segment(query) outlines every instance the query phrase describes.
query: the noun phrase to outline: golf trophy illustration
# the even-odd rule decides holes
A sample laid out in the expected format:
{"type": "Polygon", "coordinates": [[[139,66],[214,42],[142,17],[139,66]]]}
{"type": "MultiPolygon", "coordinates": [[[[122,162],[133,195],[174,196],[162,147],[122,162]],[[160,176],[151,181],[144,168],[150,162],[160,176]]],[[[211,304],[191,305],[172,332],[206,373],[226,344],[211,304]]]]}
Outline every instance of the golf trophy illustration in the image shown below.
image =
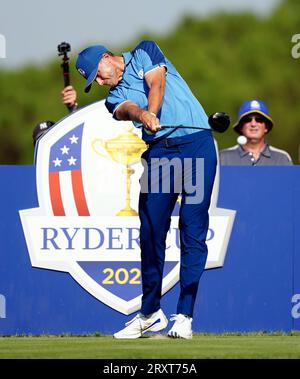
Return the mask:
{"type": "Polygon", "coordinates": [[[111,159],[123,166],[123,174],[125,174],[126,186],[126,194],[125,207],[116,214],[118,216],[138,216],[137,212],[130,206],[130,201],[131,176],[135,171],[131,166],[139,161],[141,155],[147,148],[146,144],[135,134],[132,132],[133,128],[132,126],[126,126],[123,133],[120,134],[115,138],[105,141],[98,138],[92,142],[92,148],[100,156],[107,158],[107,157],[99,151],[99,144],[106,151],[111,159]]]}

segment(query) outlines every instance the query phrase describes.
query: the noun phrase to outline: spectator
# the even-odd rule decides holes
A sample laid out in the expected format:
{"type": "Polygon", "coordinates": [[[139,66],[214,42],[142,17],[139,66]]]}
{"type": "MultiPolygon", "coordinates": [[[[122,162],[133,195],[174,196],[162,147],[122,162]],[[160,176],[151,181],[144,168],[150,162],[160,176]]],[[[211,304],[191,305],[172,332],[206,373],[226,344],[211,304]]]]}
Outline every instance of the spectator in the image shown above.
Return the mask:
{"type": "Polygon", "coordinates": [[[241,106],[239,110],[237,123],[233,127],[236,132],[241,136],[238,139],[238,145],[220,151],[220,164],[223,165],[261,166],[266,165],[292,165],[293,163],[288,153],[283,150],[278,149],[271,146],[266,142],[265,137],[271,130],[273,126],[273,121],[266,105],[262,100],[246,100],[241,106]]]}

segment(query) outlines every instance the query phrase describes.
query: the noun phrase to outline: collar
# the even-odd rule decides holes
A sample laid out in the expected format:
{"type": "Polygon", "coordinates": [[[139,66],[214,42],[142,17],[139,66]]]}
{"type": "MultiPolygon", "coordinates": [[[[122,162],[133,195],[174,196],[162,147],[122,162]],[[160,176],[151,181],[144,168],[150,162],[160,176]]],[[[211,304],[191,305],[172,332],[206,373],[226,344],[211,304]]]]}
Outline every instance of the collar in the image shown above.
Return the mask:
{"type": "Polygon", "coordinates": [[[132,53],[130,52],[126,52],[122,54],[122,55],[124,59],[125,67],[129,64],[133,57],[132,53]]]}
{"type": "MultiPolygon", "coordinates": [[[[271,152],[269,148],[269,145],[266,143],[264,148],[262,152],[261,151],[261,155],[262,155],[268,158],[271,158],[271,152]]],[[[240,144],[238,148],[240,156],[243,157],[250,153],[244,149],[240,144]]]]}
{"type": "Polygon", "coordinates": [[[241,158],[242,157],[243,157],[247,155],[248,153],[249,152],[245,150],[242,146],[243,145],[238,145],[238,150],[241,158]]]}
{"type": "Polygon", "coordinates": [[[271,152],[269,148],[269,145],[266,143],[264,150],[260,153],[266,157],[271,158],[271,152]]]}

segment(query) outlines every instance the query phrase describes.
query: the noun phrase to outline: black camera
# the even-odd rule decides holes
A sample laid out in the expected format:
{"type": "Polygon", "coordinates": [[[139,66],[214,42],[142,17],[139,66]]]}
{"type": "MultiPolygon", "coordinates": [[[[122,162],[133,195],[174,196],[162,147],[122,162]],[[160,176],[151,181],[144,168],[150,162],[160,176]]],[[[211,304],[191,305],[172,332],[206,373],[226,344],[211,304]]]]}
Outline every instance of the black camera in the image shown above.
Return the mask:
{"type": "Polygon", "coordinates": [[[61,42],[63,43],[60,43],[57,47],[59,54],[57,55],[63,55],[71,51],[71,47],[69,43],[65,42],[61,42]]]}

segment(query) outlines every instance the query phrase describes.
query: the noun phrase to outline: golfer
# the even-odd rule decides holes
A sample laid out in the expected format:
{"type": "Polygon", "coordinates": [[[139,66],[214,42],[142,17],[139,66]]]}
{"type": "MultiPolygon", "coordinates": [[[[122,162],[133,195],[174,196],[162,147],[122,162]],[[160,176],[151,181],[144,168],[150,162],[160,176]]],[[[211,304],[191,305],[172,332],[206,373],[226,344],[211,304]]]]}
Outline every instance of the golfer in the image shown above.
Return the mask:
{"type": "Polygon", "coordinates": [[[216,169],[216,153],[212,134],[205,111],[193,94],[187,84],[154,41],[143,41],[130,52],[126,52],[119,56],[115,56],[105,47],[101,45],[90,46],[79,53],[76,64],[77,71],[86,79],[85,92],[89,91],[93,82],[111,87],[105,103],[108,110],[116,120],[131,120],[135,126],[142,129],[142,138],[149,146],[142,156],[145,169],[140,183],[152,183],[157,181],[155,189],[141,190],[139,202],[141,262],[143,296],[141,310],[123,329],[114,334],[114,338],[138,338],[147,332],[161,331],[167,327],[168,321],[161,308],[162,283],[166,244],[166,238],[170,225],[171,215],[179,194],[182,196],[179,219],[181,259],[180,268],[180,292],[176,313],[170,319],[175,322],[168,332],[169,337],[191,339],[192,335],[192,319],[199,281],[204,269],[207,257],[206,238],[209,220],[208,212],[216,169]],[[170,191],[162,190],[166,178],[157,166],[176,161],[180,163],[174,170],[169,170],[170,191]],[[163,125],[173,127],[163,129],[163,125]]]}

